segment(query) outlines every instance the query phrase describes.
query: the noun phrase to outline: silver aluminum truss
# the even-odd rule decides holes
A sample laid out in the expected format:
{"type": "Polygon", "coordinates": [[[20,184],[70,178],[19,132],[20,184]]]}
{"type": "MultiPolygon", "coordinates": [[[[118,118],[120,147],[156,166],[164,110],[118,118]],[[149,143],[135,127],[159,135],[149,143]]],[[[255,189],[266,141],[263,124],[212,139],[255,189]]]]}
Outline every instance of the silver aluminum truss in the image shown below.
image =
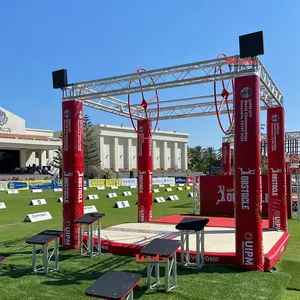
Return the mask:
{"type": "MultiPolygon", "coordinates": [[[[128,102],[117,98],[119,96],[143,92],[173,88],[217,82],[223,80],[227,80],[242,76],[254,74],[258,74],[260,78],[261,109],[274,106],[283,106],[283,96],[272,79],[259,59],[257,65],[250,65],[238,64],[230,69],[228,67],[228,59],[232,61],[235,59],[239,63],[239,56],[232,56],[228,58],[220,58],[164,68],[143,72],[123,75],[96,80],[74,83],[63,89],[63,100],[65,101],[74,99],[81,100],[86,106],[129,118],[128,102]],[[215,68],[224,68],[222,74],[215,73],[215,68]],[[147,84],[139,86],[139,79],[147,84]]],[[[198,97],[177,99],[159,100],[160,110],[159,120],[213,115],[216,114],[213,94],[209,95],[202,95],[198,97]]],[[[134,112],[132,116],[135,120],[146,118],[142,109],[134,112]]],[[[157,118],[157,109],[149,107],[148,112],[149,119],[154,120],[157,118]]],[[[233,98],[229,99],[230,111],[233,111],[233,98]]],[[[227,113],[227,109],[223,108],[219,113],[223,114],[227,113]]]]}

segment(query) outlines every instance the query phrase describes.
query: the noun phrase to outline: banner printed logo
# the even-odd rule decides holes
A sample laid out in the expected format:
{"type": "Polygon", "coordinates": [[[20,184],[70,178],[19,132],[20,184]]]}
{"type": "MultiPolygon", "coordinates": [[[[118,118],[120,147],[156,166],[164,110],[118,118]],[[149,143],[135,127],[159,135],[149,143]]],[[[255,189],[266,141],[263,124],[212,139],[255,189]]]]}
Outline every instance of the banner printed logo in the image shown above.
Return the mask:
{"type": "Polygon", "coordinates": [[[83,118],[83,111],[81,109],[79,112],[79,116],[78,116],[81,121],[83,118]]]}
{"type": "Polygon", "coordinates": [[[217,200],[216,205],[219,205],[219,203],[224,202],[233,202],[234,200],[234,190],[232,189],[226,189],[224,185],[219,185],[218,187],[219,189],[218,194],[220,194],[220,198],[218,199],[217,200]]]}
{"type": "Polygon", "coordinates": [[[64,113],[64,118],[66,119],[70,118],[71,114],[70,110],[65,110],[64,113]]]}
{"type": "Polygon", "coordinates": [[[273,123],[280,121],[279,120],[279,116],[277,115],[272,115],[271,119],[273,123]]]}
{"type": "Polygon", "coordinates": [[[244,87],[244,89],[243,87],[240,93],[241,97],[245,99],[250,97],[252,94],[252,89],[248,87],[244,87]]]}

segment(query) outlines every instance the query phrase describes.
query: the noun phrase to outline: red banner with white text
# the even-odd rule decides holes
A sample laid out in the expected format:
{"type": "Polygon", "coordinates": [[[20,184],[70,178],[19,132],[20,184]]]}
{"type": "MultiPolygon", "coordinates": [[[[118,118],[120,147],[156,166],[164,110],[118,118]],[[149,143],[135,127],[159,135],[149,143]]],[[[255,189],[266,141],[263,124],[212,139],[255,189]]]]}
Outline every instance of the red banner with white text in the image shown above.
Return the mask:
{"type": "Polygon", "coordinates": [[[137,134],[138,141],[138,145],[137,149],[138,153],[138,222],[148,222],[152,220],[152,171],[152,138],[150,134],[151,132],[151,121],[145,120],[138,120],[138,136],[137,134]]]}
{"type": "Polygon", "coordinates": [[[270,228],[274,228],[286,231],[287,229],[287,224],[286,181],[286,173],[285,150],[285,139],[284,116],[284,107],[270,107],[267,111],[267,136],[268,156],[268,160],[269,196],[269,220],[270,228]]]}
{"type": "Polygon", "coordinates": [[[263,271],[264,260],[263,256],[262,233],[262,205],[261,200],[262,196],[261,177],[261,158],[260,135],[260,78],[256,75],[235,78],[234,91],[234,148],[235,162],[234,166],[235,174],[234,182],[235,192],[236,247],[236,254],[237,264],[247,269],[263,271]]]}
{"type": "MultiPolygon", "coordinates": [[[[200,176],[200,211],[201,215],[206,216],[219,216],[234,217],[234,177],[230,175],[223,175],[219,176],[200,176]]],[[[268,218],[268,182],[267,175],[262,175],[262,218],[268,218]]]]}
{"type": "Polygon", "coordinates": [[[83,104],[79,101],[74,100],[62,102],[62,106],[63,113],[62,136],[63,175],[63,229],[64,233],[63,240],[63,247],[74,249],[78,249],[79,245],[78,236],[79,225],[74,223],[74,220],[82,216],[84,212],[84,155],[83,108],[83,104]]]}

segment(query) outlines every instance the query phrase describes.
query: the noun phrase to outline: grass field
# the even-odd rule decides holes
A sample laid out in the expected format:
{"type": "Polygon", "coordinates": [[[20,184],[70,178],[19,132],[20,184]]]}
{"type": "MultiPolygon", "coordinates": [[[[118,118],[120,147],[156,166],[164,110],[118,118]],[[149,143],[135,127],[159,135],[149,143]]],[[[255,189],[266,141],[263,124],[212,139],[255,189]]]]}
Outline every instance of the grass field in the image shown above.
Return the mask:
{"type": "MultiPolygon", "coordinates": [[[[15,195],[9,195],[4,192],[0,192],[0,202],[5,202],[7,209],[0,210],[0,254],[8,257],[7,261],[0,265],[0,300],[24,299],[29,300],[41,299],[46,300],[52,299],[71,300],[89,299],[84,294],[84,290],[102,274],[109,269],[139,272],[146,278],[146,270],[144,264],[136,264],[134,258],[109,255],[104,254],[92,259],[80,257],[77,251],[69,250],[62,250],[60,254],[60,272],[47,275],[33,275],[31,267],[31,246],[24,243],[26,238],[46,229],[61,229],[62,219],[62,203],[55,202],[62,194],[51,191],[35,194],[25,190],[15,195]],[[54,219],[36,223],[23,223],[26,213],[49,211],[54,219]],[[29,206],[30,199],[46,198],[47,205],[37,206],[29,206]]],[[[203,299],[254,299],[285,299],[300,299],[300,223],[295,220],[289,220],[289,230],[291,234],[291,241],[275,273],[246,272],[235,267],[224,266],[206,266],[200,274],[190,270],[178,270],[178,287],[169,293],[164,293],[161,287],[151,291],[147,290],[145,278],[135,290],[135,299],[153,300],[158,299],[182,299],[186,300],[203,299]]],[[[103,226],[107,226],[123,222],[137,222],[136,190],[130,189],[133,195],[128,197],[121,196],[117,199],[128,199],[131,206],[125,209],[112,208],[116,200],[105,198],[107,191],[98,191],[94,188],[89,188],[86,194],[99,194],[99,200],[86,200],[84,205],[95,205],[100,212],[107,213],[102,222],[103,226]]],[[[154,218],[173,214],[192,213],[192,199],[187,197],[190,191],[183,191],[163,192],[155,195],[164,197],[171,194],[177,194],[181,200],[154,204],[154,218]]],[[[127,188],[121,188],[116,191],[120,196],[127,188]]]]}

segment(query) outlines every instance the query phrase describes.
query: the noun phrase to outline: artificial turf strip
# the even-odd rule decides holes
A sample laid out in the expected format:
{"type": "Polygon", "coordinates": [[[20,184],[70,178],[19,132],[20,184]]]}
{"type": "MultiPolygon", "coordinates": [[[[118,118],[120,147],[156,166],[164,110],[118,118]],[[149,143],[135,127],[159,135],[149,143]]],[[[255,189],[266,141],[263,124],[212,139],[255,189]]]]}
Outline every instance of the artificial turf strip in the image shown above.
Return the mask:
{"type": "MultiPolygon", "coordinates": [[[[23,299],[29,300],[44,299],[68,299],[76,300],[89,298],[84,295],[84,290],[107,270],[111,269],[136,272],[141,272],[144,281],[135,289],[135,299],[182,299],[186,300],[201,299],[257,299],[284,300],[300,299],[300,291],[298,291],[300,282],[300,263],[299,222],[295,220],[288,221],[291,234],[291,241],[283,257],[282,261],[278,264],[276,273],[245,272],[235,267],[212,265],[206,266],[199,274],[194,271],[178,269],[178,287],[166,294],[161,286],[152,290],[146,290],[146,265],[135,263],[134,258],[109,255],[102,255],[93,259],[80,257],[76,250],[60,250],[60,271],[46,275],[33,275],[31,267],[31,246],[25,244],[25,239],[45,229],[61,229],[62,220],[61,211],[62,203],[55,202],[62,194],[50,191],[37,194],[33,194],[27,191],[22,191],[18,195],[8,195],[4,192],[0,192],[0,202],[6,202],[7,209],[0,210],[0,254],[8,257],[5,263],[0,264],[0,299],[6,300],[23,299]],[[35,223],[22,223],[27,213],[49,211],[53,217],[52,220],[35,223]],[[29,206],[30,199],[46,198],[47,205],[35,206],[29,206]]],[[[94,188],[90,188],[85,194],[99,194],[99,200],[86,200],[85,205],[95,205],[99,211],[107,213],[102,222],[104,227],[123,222],[137,222],[137,205],[133,205],[137,198],[136,190],[130,190],[134,195],[127,197],[119,195],[118,200],[128,199],[131,207],[123,209],[112,208],[117,199],[109,199],[104,196],[110,191],[98,191],[94,188]]],[[[189,191],[177,191],[155,194],[155,197],[176,194],[180,197],[180,201],[170,201],[159,204],[154,204],[154,218],[173,214],[188,213],[192,212],[192,199],[187,197],[189,191]]],[[[120,195],[128,188],[121,188],[115,191],[120,195]]]]}

